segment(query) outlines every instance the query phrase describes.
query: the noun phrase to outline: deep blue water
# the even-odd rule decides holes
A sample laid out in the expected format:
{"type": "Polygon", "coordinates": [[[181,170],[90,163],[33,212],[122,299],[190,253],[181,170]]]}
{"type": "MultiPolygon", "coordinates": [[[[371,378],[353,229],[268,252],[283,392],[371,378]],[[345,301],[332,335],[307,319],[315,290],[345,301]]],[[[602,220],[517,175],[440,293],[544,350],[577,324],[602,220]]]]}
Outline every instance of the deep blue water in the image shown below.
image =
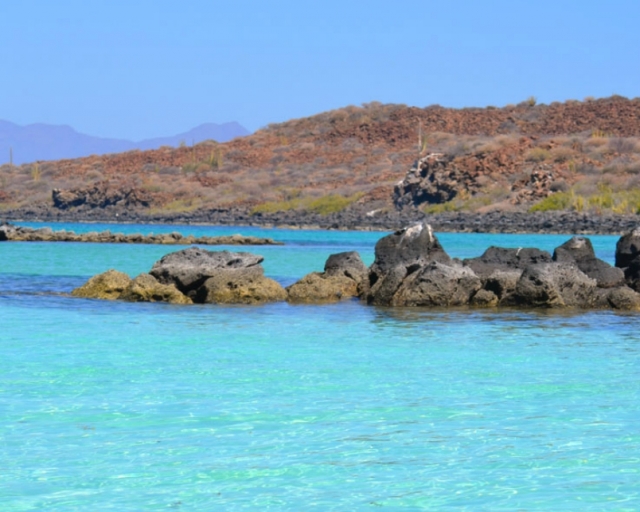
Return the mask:
{"type": "MultiPolygon", "coordinates": [[[[640,510],[640,343],[638,315],[603,312],[570,313],[372,308],[353,301],[323,306],[181,306],[119,303],[69,298],[66,293],[92,275],[114,267],[134,276],[177,247],[62,243],[2,243],[0,249],[0,510],[205,510],[640,510]]],[[[285,284],[322,267],[329,253],[357,249],[368,264],[373,260],[373,245],[384,234],[179,226],[56,225],[77,231],[168,232],[269,236],[286,242],[285,246],[241,248],[265,256],[265,272],[285,284]]],[[[440,242],[451,256],[474,257],[490,245],[552,249],[569,236],[440,234],[440,242]]],[[[599,256],[612,262],[617,237],[591,237],[599,256]]]]}

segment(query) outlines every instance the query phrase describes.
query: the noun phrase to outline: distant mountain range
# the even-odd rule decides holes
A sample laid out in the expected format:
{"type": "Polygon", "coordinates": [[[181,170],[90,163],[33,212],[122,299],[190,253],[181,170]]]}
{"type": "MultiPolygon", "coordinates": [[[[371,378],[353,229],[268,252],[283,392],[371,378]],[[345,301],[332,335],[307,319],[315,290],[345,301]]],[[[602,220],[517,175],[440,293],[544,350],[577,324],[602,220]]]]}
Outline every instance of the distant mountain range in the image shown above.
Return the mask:
{"type": "Polygon", "coordinates": [[[0,120],[0,164],[9,163],[11,157],[14,165],[41,160],[54,160],[76,158],[96,154],[118,153],[136,149],[143,150],[156,149],[162,146],[178,146],[182,143],[190,145],[207,140],[215,140],[219,142],[225,142],[237,137],[248,135],[249,131],[235,121],[221,124],[209,123],[203,124],[189,131],[172,136],[148,139],[136,142],[128,140],[96,137],[80,133],[68,126],[37,123],[23,126],[7,121],[0,120]]]}

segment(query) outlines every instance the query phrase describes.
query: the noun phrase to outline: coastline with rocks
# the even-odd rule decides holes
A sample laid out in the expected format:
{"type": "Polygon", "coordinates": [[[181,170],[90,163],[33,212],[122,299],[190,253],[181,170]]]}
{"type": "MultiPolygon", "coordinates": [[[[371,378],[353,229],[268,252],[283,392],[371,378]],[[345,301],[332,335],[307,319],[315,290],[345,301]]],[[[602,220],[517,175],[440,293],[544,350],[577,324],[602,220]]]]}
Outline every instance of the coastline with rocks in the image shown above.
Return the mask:
{"type": "Polygon", "coordinates": [[[350,209],[327,215],[296,211],[252,214],[249,210],[239,208],[200,210],[191,212],[150,214],[143,211],[98,209],[82,211],[63,211],[42,207],[3,212],[3,220],[17,222],[60,222],[138,224],[215,225],[242,227],[247,226],[298,229],[354,230],[389,231],[417,222],[428,222],[436,232],[485,233],[525,233],[583,235],[610,234],[620,235],[635,228],[640,220],[639,215],[624,215],[550,211],[546,212],[513,212],[497,211],[485,213],[465,212],[446,212],[428,215],[417,209],[408,209],[400,211],[375,210],[369,211],[350,209]]]}

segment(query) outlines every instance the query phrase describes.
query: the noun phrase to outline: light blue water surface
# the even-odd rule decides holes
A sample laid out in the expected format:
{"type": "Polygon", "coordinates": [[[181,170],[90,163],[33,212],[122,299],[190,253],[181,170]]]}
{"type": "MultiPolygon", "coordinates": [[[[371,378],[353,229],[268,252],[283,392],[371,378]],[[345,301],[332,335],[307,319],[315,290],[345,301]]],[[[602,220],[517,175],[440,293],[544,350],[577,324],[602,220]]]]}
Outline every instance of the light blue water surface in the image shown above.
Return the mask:
{"type": "MultiPolygon", "coordinates": [[[[370,510],[640,510],[640,340],[637,315],[608,312],[564,313],[374,308],[352,301],[326,306],[273,305],[254,307],[188,306],[119,303],[69,298],[64,294],[96,273],[115,267],[134,276],[177,247],[65,243],[2,243],[0,281],[0,510],[370,510]]],[[[285,247],[240,248],[264,255],[266,273],[286,284],[322,266],[329,253],[357,249],[370,264],[375,243],[384,234],[179,226],[53,225],[79,231],[110,229],[115,232],[258,235],[286,241],[285,247]]],[[[440,241],[451,256],[475,257],[490,245],[552,249],[569,236],[441,234],[440,241]]],[[[612,261],[617,237],[591,237],[599,256],[612,261]]]]}

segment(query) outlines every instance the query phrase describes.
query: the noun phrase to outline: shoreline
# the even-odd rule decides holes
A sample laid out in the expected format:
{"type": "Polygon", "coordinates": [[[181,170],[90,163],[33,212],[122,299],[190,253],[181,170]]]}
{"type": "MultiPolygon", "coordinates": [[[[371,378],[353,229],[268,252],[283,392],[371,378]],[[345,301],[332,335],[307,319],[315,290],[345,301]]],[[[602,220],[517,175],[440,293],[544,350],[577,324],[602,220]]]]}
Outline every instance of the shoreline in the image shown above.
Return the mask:
{"type": "Polygon", "coordinates": [[[190,212],[148,214],[144,211],[124,210],[102,210],[66,211],[42,207],[1,212],[0,219],[5,222],[51,222],[133,224],[200,225],[291,229],[361,231],[387,231],[400,229],[405,226],[421,222],[428,222],[436,232],[593,235],[621,235],[640,225],[640,215],[623,215],[552,211],[531,213],[523,212],[492,212],[488,213],[450,212],[429,215],[417,210],[364,212],[349,210],[327,215],[293,211],[253,215],[246,210],[236,209],[215,209],[190,212]]]}

